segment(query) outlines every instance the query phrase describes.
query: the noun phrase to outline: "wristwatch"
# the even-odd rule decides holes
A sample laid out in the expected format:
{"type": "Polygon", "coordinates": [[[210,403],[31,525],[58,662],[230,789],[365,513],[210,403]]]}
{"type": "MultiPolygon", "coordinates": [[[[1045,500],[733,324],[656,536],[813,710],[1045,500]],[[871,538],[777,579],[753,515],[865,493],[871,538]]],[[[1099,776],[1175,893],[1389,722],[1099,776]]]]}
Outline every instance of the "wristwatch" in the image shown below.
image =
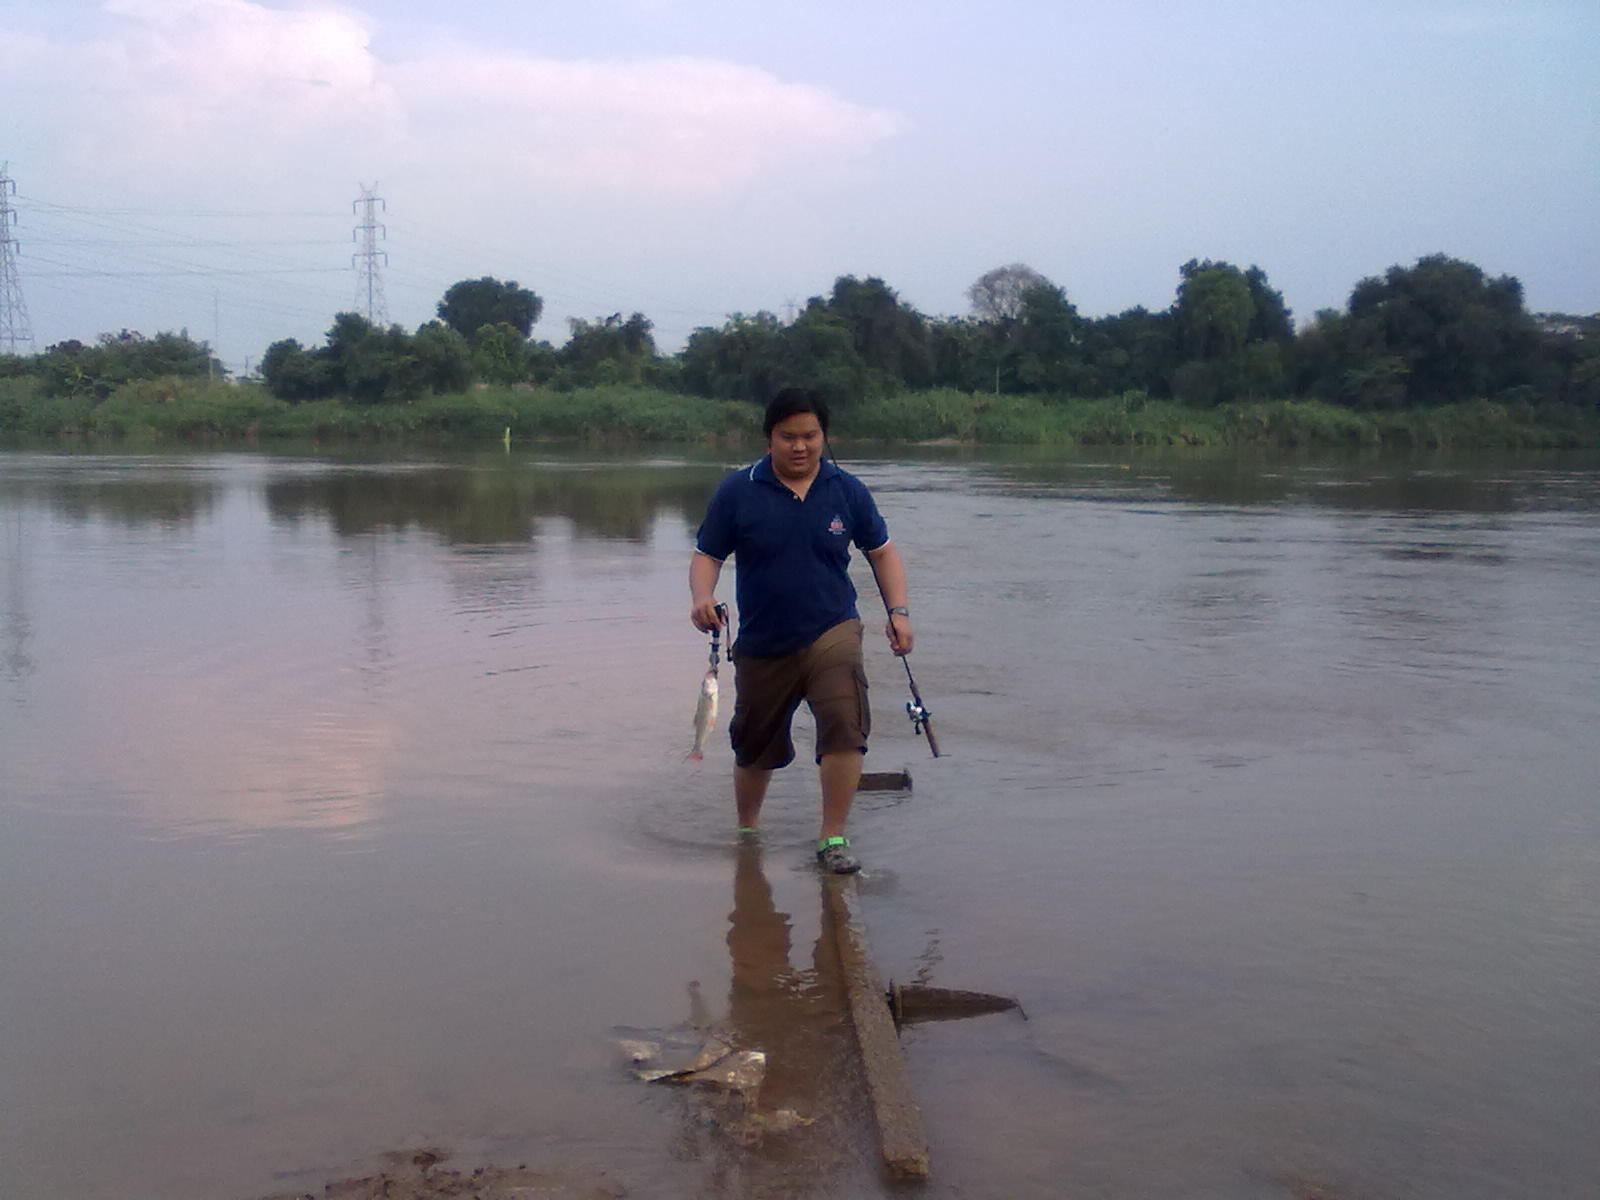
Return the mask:
{"type": "Polygon", "coordinates": [[[907,607],[903,606],[892,606],[887,609],[888,614],[893,615],[901,615],[909,618],[909,611],[907,607]]]}

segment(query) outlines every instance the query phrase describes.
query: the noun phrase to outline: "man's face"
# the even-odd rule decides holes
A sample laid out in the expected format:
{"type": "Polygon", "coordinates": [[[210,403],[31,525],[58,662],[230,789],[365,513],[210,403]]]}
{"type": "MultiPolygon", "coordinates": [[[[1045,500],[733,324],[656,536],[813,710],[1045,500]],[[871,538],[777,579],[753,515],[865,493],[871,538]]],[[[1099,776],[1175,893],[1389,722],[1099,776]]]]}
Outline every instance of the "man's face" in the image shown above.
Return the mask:
{"type": "Polygon", "coordinates": [[[819,467],[823,446],[823,434],[816,413],[800,413],[786,418],[776,424],[769,435],[769,448],[775,472],[784,479],[802,480],[812,475],[819,467]]]}

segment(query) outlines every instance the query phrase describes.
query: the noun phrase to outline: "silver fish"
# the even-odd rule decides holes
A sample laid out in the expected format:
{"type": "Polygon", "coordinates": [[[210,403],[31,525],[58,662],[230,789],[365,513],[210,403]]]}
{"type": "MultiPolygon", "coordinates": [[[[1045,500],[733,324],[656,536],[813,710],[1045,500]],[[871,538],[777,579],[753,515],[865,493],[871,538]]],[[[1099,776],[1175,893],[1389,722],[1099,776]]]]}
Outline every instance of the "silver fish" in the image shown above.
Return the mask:
{"type": "Polygon", "coordinates": [[[718,701],[718,683],[715,671],[708,669],[702,681],[693,722],[694,734],[693,748],[687,757],[691,761],[702,761],[705,743],[715,724],[718,701]]]}

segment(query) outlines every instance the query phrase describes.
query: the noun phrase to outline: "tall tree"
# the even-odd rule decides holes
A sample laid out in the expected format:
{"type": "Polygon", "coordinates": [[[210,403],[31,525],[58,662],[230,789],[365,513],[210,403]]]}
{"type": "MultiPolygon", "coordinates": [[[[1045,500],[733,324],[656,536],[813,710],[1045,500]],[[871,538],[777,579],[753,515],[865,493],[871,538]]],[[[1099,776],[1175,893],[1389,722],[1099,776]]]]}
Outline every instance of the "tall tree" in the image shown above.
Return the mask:
{"type": "Polygon", "coordinates": [[[543,302],[538,295],[512,281],[502,282],[487,275],[476,280],[463,280],[452,285],[437,306],[437,316],[463,336],[470,337],[485,325],[506,324],[519,331],[524,338],[529,337],[542,312],[543,302]]]}
{"type": "Polygon", "coordinates": [[[947,317],[929,321],[929,344],[932,363],[932,382],[935,386],[955,388],[964,391],[973,392],[993,387],[995,373],[992,327],[969,317],[947,317]]]}
{"type": "Polygon", "coordinates": [[[822,394],[837,408],[862,400],[873,388],[873,372],[856,349],[853,332],[847,322],[819,299],[814,299],[798,317],[782,331],[783,352],[780,365],[783,384],[813,388],[822,394]]]}
{"type": "Polygon", "coordinates": [[[1062,395],[1080,392],[1089,378],[1082,358],[1081,319],[1062,288],[1047,283],[1033,286],[1024,291],[1012,346],[1016,379],[1025,389],[1062,395]]]}
{"type": "Polygon", "coordinates": [[[932,379],[932,363],[925,320],[914,308],[901,304],[895,291],[876,276],[860,280],[848,274],[837,278],[825,307],[848,327],[855,350],[869,371],[876,372],[881,386],[892,389],[906,386],[925,387],[932,379]]]}
{"type": "Polygon", "coordinates": [[[435,393],[452,393],[466,391],[474,378],[474,366],[470,344],[459,332],[435,320],[422,325],[411,339],[410,351],[416,360],[421,387],[435,393]]]}
{"type": "Polygon", "coordinates": [[[1538,334],[1538,389],[1540,394],[1564,403],[1586,407],[1600,406],[1600,313],[1587,316],[1561,313],[1539,313],[1533,318],[1538,334]]]}
{"type": "Polygon", "coordinates": [[[980,276],[968,289],[967,294],[975,317],[983,322],[1002,323],[1014,321],[1022,316],[1023,294],[1030,288],[1042,285],[1050,285],[1051,281],[1028,265],[1018,262],[994,268],[980,276]]]}
{"type": "Polygon", "coordinates": [[[1228,263],[1192,260],[1180,267],[1181,277],[1175,310],[1180,345],[1187,359],[1207,361],[1225,358],[1241,350],[1247,339],[1255,309],[1249,283],[1242,271],[1228,263]]]}
{"type": "Polygon", "coordinates": [[[1360,280],[1351,293],[1348,316],[1376,332],[1388,352],[1405,363],[1407,399],[1418,405],[1492,396],[1529,380],[1537,347],[1536,327],[1524,309],[1521,283],[1511,275],[1489,279],[1477,265],[1441,254],[1422,257],[1411,267],[1392,266],[1383,276],[1360,280]]]}
{"type": "Polygon", "coordinates": [[[723,399],[748,399],[764,405],[783,384],[785,327],[774,313],[763,311],[750,315],[735,312],[721,328],[699,327],[690,336],[681,354],[683,386],[692,393],[723,399]]]}
{"type": "Polygon", "coordinates": [[[472,365],[476,375],[485,382],[505,385],[517,383],[527,379],[530,369],[530,347],[524,335],[514,327],[502,323],[480,326],[469,338],[472,365]]]}
{"type": "Polygon", "coordinates": [[[1181,281],[1173,313],[1182,361],[1172,373],[1172,393],[1189,403],[1212,404],[1241,399],[1259,399],[1282,393],[1286,385],[1286,348],[1293,340],[1293,327],[1281,294],[1268,285],[1265,273],[1254,265],[1246,272],[1224,261],[1190,260],[1180,269],[1181,281]]]}
{"type": "Polygon", "coordinates": [[[1246,335],[1249,342],[1264,341],[1288,343],[1293,341],[1295,333],[1291,310],[1285,305],[1282,293],[1269,285],[1266,273],[1259,266],[1251,265],[1244,273],[1254,307],[1246,335]]]}
{"type": "Polygon", "coordinates": [[[51,346],[40,356],[36,371],[46,395],[76,394],[104,398],[117,388],[132,381],[165,377],[221,377],[227,373],[205,343],[192,341],[186,331],[157,333],[152,338],[126,328],[117,333],[103,333],[89,347],[74,339],[51,346]]]}
{"type": "Polygon", "coordinates": [[[1139,391],[1155,396],[1165,396],[1169,392],[1172,373],[1179,361],[1172,312],[1168,310],[1152,313],[1141,306],[1091,321],[1084,334],[1085,354],[1093,373],[1091,388],[1100,394],[1116,394],[1128,391],[1139,391]]]}
{"type": "Polygon", "coordinates": [[[1404,360],[1390,352],[1376,323],[1355,320],[1339,309],[1320,309],[1294,342],[1295,391],[1334,403],[1365,410],[1385,410],[1399,408],[1405,403],[1408,368],[1404,360]]]}
{"type": "Polygon", "coordinates": [[[323,398],[333,394],[335,389],[323,358],[319,358],[316,351],[308,351],[294,338],[274,342],[267,347],[260,364],[261,379],[273,396],[291,403],[323,398]]]}
{"type": "Polygon", "coordinates": [[[292,338],[269,345],[262,364],[262,376],[272,394],[289,401],[344,395],[357,404],[410,402],[429,392],[464,390],[471,382],[472,370],[469,346],[459,333],[437,322],[429,322],[410,337],[400,326],[379,327],[357,313],[339,313],[320,348],[308,351],[292,338]]]}
{"type": "Polygon", "coordinates": [[[414,399],[425,390],[422,372],[410,345],[410,340],[399,325],[386,328],[373,324],[359,313],[339,313],[329,331],[324,353],[339,390],[359,404],[400,403],[414,399]]]}
{"type": "Polygon", "coordinates": [[[591,322],[580,318],[569,318],[571,337],[559,354],[569,382],[582,385],[609,383],[642,383],[656,355],[651,323],[642,313],[635,312],[625,321],[619,312],[591,322]]]}

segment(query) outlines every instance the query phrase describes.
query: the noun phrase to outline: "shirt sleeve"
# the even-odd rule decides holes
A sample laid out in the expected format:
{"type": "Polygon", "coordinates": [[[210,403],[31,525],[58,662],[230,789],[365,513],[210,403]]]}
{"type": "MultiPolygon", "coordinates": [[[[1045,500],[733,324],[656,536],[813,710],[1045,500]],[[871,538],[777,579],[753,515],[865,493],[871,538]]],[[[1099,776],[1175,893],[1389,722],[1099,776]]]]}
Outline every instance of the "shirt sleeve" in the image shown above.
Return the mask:
{"type": "Polygon", "coordinates": [[[735,510],[730,477],[719,486],[713,495],[704,518],[697,532],[696,545],[697,550],[719,561],[724,561],[734,553],[736,536],[735,510]]]}
{"type": "Polygon", "coordinates": [[[888,528],[877,508],[875,501],[865,485],[851,476],[852,493],[851,502],[853,510],[853,543],[865,554],[881,548],[890,540],[888,528]]]}

